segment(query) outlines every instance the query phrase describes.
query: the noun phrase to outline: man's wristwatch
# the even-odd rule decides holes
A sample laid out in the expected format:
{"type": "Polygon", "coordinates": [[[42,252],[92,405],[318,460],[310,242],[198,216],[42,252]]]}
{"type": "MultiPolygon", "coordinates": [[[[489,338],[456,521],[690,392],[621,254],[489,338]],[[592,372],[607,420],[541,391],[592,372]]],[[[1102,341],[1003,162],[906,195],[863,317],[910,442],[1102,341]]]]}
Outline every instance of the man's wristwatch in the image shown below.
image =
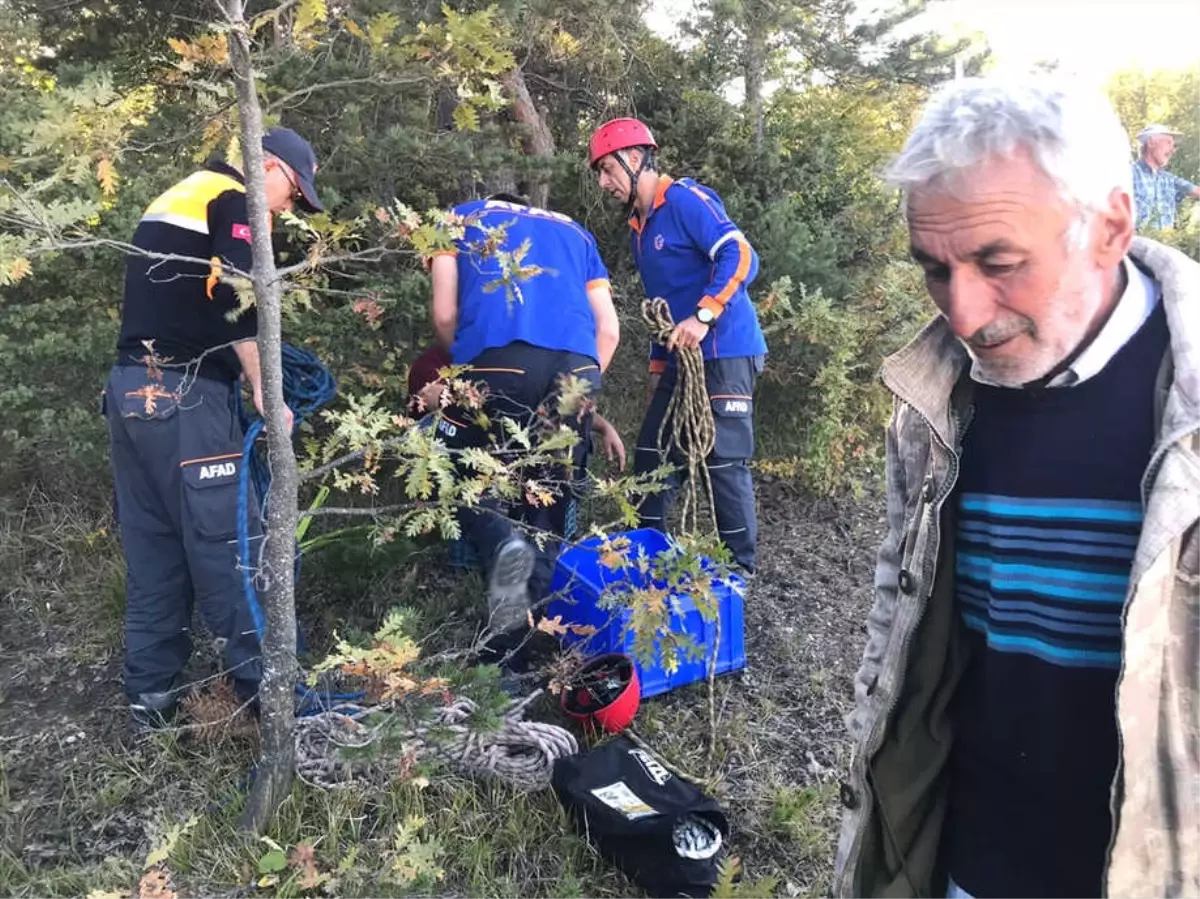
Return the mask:
{"type": "Polygon", "coordinates": [[[697,308],[695,315],[698,321],[711,327],[715,319],[715,315],[711,309],[702,306],[697,308]]]}

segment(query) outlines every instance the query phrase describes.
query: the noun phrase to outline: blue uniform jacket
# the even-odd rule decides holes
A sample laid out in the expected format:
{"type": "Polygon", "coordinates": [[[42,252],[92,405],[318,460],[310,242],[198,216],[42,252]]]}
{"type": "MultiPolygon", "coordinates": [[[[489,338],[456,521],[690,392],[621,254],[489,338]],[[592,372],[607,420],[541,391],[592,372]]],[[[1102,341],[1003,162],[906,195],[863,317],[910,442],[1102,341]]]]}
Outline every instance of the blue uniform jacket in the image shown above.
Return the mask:
{"type": "Polygon", "coordinates": [[[592,234],[569,217],[553,211],[495,200],[479,200],[457,206],[452,212],[468,220],[464,236],[455,242],[459,280],[459,303],[457,328],[451,355],[455,364],[467,363],[488,349],[519,341],[541,348],[576,353],[597,359],[596,322],[587,294],[590,288],[607,283],[608,277],[592,234]],[[527,277],[505,284],[497,251],[513,253],[525,248],[519,265],[530,272],[527,277]],[[499,248],[486,248],[487,236],[482,228],[505,226],[505,240],[499,248]]]}
{"type": "MultiPolygon", "coordinates": [[[[711,309],[717,318],[701,346],[705,359],[746,357],[766,354],[767,346],[746,288],[758,274],[758,255],[727,214],[722,201],[714,191],[689,179],[674,180],[660,175],[658,190],[647,219],[643,224],[636,215],[630,219],[632,252],[647,296],[666,298],[676,323],[692,315],[702,306],[711,309]]],[[[668,364],[668,354],[661,345],[651,344],[650,371],[661,372],[668,364]]]]}

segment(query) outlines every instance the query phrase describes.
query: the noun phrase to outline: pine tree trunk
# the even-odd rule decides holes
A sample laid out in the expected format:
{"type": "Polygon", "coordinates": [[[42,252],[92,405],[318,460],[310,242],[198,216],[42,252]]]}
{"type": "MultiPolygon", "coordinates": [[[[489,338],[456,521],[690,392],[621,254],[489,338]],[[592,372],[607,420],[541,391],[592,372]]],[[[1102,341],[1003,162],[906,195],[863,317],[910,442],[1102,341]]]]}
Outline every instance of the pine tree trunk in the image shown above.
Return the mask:
{"type": "Polygon", "coordinates": [[[761,17],[748,10],[748,19],[746,23],[746,41],[744,62],[745,104],[744,111],[752,131],[755,153],[761,152],[764,140],[764,107],[762,94],[767,60],[767,30],[761,17]]]}
{"type": "Polygon", "coordinates": [[[281,289],[276,275],[266,194],[262,144],[263,126],[262,113],[256,92],[242,0],[224,0],[232,28],[229,34],[230,57],[236,84],[253,255],[252,277],[258,316],[258,336],[268,448],[272,477],[261,582],[267,584],[262,596],[267,626],[262,641],[263,679],[260,693],[261,715],[261,755],[254,784],[241,824],[246,828],[261,832],[290,790],[294,765],[294,690],[297,674],[293,569],[297,508],[298,473],[286,417],[282,378],[281,343],[281,289]]]}
{"type": "MultiPolygon", "coordinates": [[[[550,161],[556,152],[553,136],[543,116],[536,106],[531,96],[522,70],[518,65],[504,77],[504,84],[512,102],[511,112],[524,131],[522,142],[526,155],[550,161]]],[[[546,207],[549,195],[549,176],[547,172],[534,177],[529,184],[529,196],[533,206],[546,207]]]]}

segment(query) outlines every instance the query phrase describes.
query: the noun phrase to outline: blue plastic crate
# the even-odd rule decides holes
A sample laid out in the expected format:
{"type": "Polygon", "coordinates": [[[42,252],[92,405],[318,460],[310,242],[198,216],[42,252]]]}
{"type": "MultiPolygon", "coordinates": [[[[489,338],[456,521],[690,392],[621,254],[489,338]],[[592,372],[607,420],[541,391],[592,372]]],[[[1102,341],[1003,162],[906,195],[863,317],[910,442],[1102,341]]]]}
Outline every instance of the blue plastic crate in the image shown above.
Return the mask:
{"type": "MultiPolygon", "coordinates": [[[[598,608],[598,600],[609,586],[629,583],[634,589],[649,586],[646,577],[632,569],[614,570],[599,564],[599,538],[591,538],[563,552],[559,557],[551,590],[563,595],[547,605],[547,617],[562,616],[561,622],[595,626],[599,631],[589,638],[571,634],[563,639],[568,645],[583,644],[583,651],[588,657],[607,652],[622,652],[632,656],[633,633],[623,633],[630,614],[628,610],[598,608]]],[[[671,630],[688,634],[703,651],[703,657],[694,661],[680,653],[678,669],[669,674],[662,668],[657,647],[653,666],[646,667],[636,661],[643,699],[707,678],[717,622],[705,621],[689,596],[676,594],[673,599],[678,608],[671,618],[671,630]]],[[[720,635],[716,665],[717,675],[743,669],[746,664],[743,627],[744,579],[732,573],[727,580],[715,582],[720,620],[720,635]]],[[[652,559],[671,546],[670,537],[655,529],[639,529],[621,534],[631,540],[631,559],[640,551],[652,559]]]]}

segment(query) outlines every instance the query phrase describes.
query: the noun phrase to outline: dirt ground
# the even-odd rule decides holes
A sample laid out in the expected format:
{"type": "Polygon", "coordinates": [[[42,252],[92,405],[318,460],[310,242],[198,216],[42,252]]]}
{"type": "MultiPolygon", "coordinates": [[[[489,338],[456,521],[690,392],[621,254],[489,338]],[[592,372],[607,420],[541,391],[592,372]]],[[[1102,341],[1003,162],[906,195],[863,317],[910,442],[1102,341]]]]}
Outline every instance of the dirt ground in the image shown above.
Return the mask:
{"type": "MultiPolygon", "coordinates": [[[[4,534],[0,635],[0,894],[84,894],[108,871],[119,879],[136,874],[166,815],[205,809],[205,790],[190,784],[201,768],[233,774],[250,759],[245,745],[170,752],[171,763],[161,762],[162,745],[130,746],[120,686],[120,563],[113,538],[96,523],[30,522],[28,509],[9,513],[4,534]]],[[[667,759],[695,776],[726,805],[733,828],[732,843],[750,877],[774,876],[778,895],[821,895],[827,890],[837,818],[837,785],[848,758],[843,719],[851,699],[851,679],[861,653],[876,547],[883,534],[882,501],[872,493],[860,500],[813,501],[788,482],[760,482],[761,567],[747,594],[745,613],[747,671],[717,680],[718,750],[710,762],[707,756],[707,697],[703,686],[690,687],[645,703],[638,722],[639,733],[667,759]]],[[[530,894],[619,894],[632,889],[626,881],[600,873],[602,864],[591,860],[576,880],[551,885],[494,880],[530,894]]],[[[205,891],[246,894],[217,875],[191,879],[205,891]]],[[[437,891],[478,891],[480,880],[450,877],[437,891]]]]}

